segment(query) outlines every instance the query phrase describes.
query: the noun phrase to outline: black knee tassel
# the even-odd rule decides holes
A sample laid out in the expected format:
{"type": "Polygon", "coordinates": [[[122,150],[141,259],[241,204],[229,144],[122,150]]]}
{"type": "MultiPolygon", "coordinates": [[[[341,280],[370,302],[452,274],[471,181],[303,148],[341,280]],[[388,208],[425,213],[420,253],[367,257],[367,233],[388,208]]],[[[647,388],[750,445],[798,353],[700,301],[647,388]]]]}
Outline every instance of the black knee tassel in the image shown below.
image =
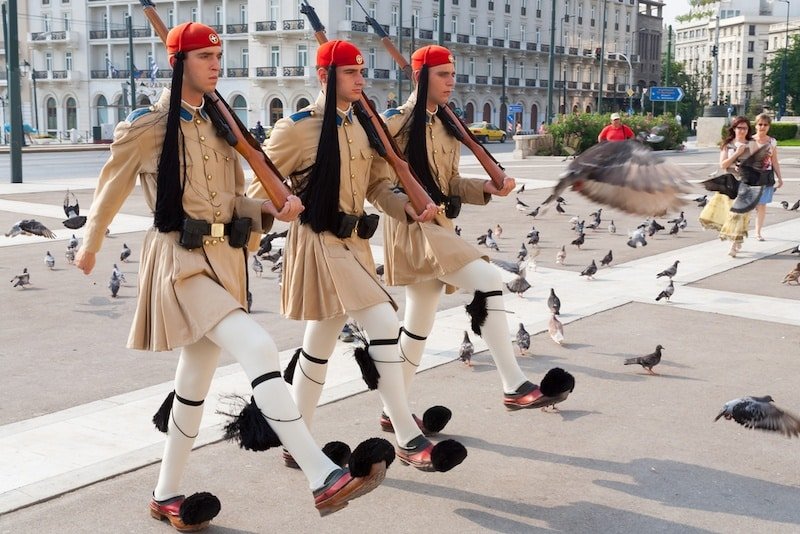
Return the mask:
{"type": "Polygon", "coordinates": [[[286,383],[292,384],[296,367],[298,363],[302,348],[298,348],[293,355],[286,367],[283,376],[286,383]]]}
{"type": "Polygon", "coordinates": [[[477,335],[481,335],[481,328],[485,323],[488,313],[487,298],[491,296],[502,296],[502,291],[494,291],[484,292],[476,290],[472,301],[464,307],[471,318],[471,330],[477,335]]]}
{"type": "Polygon", "coordinates": [[[156,428],[158,430],[163,433],[167,433],[170,416],[175,394],[173,389],[168,395],[163,402],[157,412],[153,415],[152,421],[156,428]]]}
{"type": "Polygon", "coordinates": [[[231,441],[237,441],[241,448],[258,452],[282,445],[280,440],[257,405],[253,397],[248,404],[242,397],[235,397],[240,401],[246,402],[239,414],[222,413],[232,419],[224,428],[224,439],[231,441]]]}

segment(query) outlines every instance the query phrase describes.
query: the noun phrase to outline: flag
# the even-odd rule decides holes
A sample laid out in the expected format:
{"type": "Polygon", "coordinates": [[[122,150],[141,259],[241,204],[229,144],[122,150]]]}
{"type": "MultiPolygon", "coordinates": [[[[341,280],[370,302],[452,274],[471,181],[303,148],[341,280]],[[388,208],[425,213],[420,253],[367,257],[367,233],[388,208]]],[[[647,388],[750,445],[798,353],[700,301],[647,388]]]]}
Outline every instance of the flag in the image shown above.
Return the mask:
{"type": "Polygon", "coordinates": [[[132,65],[133,78],[138,79],[141,77],[141,71],[138,69],[137,69],[135,65],[132,65]]]}
{"type": "Polygon", "coordinates": [[[106,58],[107,67],[112,78],[116,78],[117,76],[118,71],[109,58],[106,58]]]}
{"type": "Polygon", "coordinates": [[[158,67],[155,60],[154,56],[150,56],[150,79],[151,83],[155,83],[158,71],[158,67]]]}

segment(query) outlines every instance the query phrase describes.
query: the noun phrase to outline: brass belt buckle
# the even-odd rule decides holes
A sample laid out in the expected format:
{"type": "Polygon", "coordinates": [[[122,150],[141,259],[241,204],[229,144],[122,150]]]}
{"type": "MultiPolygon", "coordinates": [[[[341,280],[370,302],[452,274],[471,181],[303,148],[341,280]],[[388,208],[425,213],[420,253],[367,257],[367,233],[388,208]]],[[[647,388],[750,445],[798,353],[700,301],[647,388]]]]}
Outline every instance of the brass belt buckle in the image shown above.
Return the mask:
{"type": "Polygon", "coordinates": [[[224,223],[211,223],[211,237],[220,238],[224,236],[224,223]]]}

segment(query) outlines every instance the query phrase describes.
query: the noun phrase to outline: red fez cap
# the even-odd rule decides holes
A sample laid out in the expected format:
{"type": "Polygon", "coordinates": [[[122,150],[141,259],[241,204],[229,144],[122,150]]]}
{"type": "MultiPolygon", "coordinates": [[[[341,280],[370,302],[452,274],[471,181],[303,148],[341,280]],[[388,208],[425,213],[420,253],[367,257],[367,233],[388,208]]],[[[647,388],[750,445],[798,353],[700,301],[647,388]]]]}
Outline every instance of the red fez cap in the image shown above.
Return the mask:
{"type": "Polygon", "coordinates": [[[317,59],[316,63],[318,67],[327,67],[334,63],[336,66],[355,65],[364,65],[364,60],[360,50],[350,42],[341,40],[330,40],[318,47],[317,54],[317,59]]]}
{"type": "Polygon", "coordinates": [[[455,63],[454,57],[449,49],[438,45],[431,45],[418,49],[413,53],[411,61],[413,71],[419,70],[425,65],[432,67],[450,63],[451,64],[455,63]]]}
{"type": "Polygon", "coordinates": [[[212,46],[221,46],[221,39],[215,30],[208,26],[200,23],[190,22],[186,22],[172,28],[169,32],[166,40],[166,44],[168,55],[171,56],[180,51],[186,52],[212,46]]]}

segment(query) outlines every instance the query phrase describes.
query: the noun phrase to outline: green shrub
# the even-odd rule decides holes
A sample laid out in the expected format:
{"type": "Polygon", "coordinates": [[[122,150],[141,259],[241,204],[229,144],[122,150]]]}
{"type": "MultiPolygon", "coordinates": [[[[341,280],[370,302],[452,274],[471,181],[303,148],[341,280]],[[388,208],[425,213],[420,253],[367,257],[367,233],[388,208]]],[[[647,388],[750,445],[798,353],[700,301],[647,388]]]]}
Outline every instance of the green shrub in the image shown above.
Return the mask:
{"type": "MultiPolygon", "coordinates": [[[[548,130],[554,137],[557,149],[562,156],[568,153],[562,149],[569,144],[574,135],[581,137],[577,152],[584,151],[597,143],[597,138],[601,130],[610,123],[610,114],[584,114],[561,115],[556,122],[549,126],[548,130]]],[[[674,115],[669,114],[653,117],[648,117],[643,115],[623,116],[622,122],[632,129],[635,135],[641,132],[649,133],[654,130],[665,137],[662,142],[648,145],[655,150],[667,150],[679,148],[688,136],[686,129],[676,122],[674,115]]]]}
{"type": "Polygon", "coordinates": [[[797,138],[798,129],[798,125],[793,123],[773,122],[769,129],[769,135],[779,141],[797,138]]]}

